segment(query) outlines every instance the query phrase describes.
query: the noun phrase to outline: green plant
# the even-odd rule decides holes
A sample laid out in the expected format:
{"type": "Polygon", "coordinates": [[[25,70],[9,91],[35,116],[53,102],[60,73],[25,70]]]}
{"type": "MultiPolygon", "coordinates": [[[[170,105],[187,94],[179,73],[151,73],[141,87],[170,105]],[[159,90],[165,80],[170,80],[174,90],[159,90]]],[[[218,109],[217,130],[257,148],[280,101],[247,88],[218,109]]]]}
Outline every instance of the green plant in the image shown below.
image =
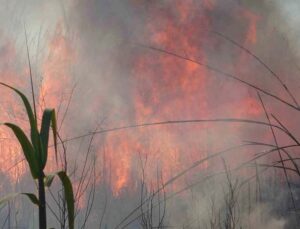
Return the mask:
{"type": "Polygon", "coordinates": [[[47,163],[48,153],[48,147],[50,127],[52,127],[56,160],[57,160],[57,136],[56,117],[54,109],[45,109],[43,113],[40,131],[38,127],[36,112],[34,114],[31,106],[25,95],[15,88],[0,82],[0,85],[4,86],[12,90],[20,96],[25,106],[30,125],[30,141],[29,139],[20,127],[12,123],[1,123],[12,130],[21,146],[26,160],[29,166],[32,178],[38,182],[38,199],[34,193],[19,193],[11,194],[1,199],[0,200],[0,205],[20,194],[28,197],[32,203],[36,204],[39,208],[39,229],[46,229],[47,225],[46,208],[45,188],[50,186],[55,176],[58,176],[62,183],[64,188],[64,193],[68,211],[68,220],[70,229],[74,229],[74,198],[72,184],[65,171],[59,171],[53,174],[45,175],[44,170],[47,163]]]}

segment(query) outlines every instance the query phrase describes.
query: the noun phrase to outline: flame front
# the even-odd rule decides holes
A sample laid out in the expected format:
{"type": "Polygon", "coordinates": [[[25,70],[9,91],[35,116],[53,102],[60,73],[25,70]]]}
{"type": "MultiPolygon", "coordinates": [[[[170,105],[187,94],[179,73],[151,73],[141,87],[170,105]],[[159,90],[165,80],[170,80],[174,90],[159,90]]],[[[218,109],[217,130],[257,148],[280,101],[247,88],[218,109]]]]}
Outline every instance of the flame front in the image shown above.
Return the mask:
{"type": "MultiPolygon", "coordinates": [[[[217,81],[210,79],[213,77],[210,71],[203,67],[189,61],[181,60],[169,54],[153,51],[151,47],[172,51],[186,58],[196,60],[202,63],[208,63],[207,52],[204,47],[205,44],[214,42],[209,33],[211,28],[211,21],[208,13],[213,11],[216,3],[215,1],[203,1],[201,10],[196,10],[196,1],[178,1],[174,9],[154,7],[149,13],[149,20],[146,20],[145,33],[148,38],[143,44],[148,44],[142,55],[136,56],[132,72],[133,78],[132,97],[133,123],[139,123],[156,122],[170,120],[204,119],[212,116],[215,108],[210,105],[211,97],[215,96],[209,89],[217,81]]],[[[148,170],[150,178],[155,183],[157,169],[162,170],[163,180],[167,180],[190,165],[195,161],[205,157],[224,143],[227,138],[217,137],[218,143],[213,144],[208,129],[217,127],[213,124],[206,124],[198,125],[192,124],[184,126],[162,126],[108,135],[106,139],[106,151],[110,158],[112,178],[112,189],[117,196],[123,188],[134,187],[132,177],[136,158],[142,157],[151,160],[148,170]]],[[[252,97],[243,92],[245,96],[227,105],[228,116],[237,118],[250,117],[258,117],[262,114],[261,105],[252,97]]],[[[248,27],[244,33],[244,46],[255,45],[257,40],[256,27],[260,18],[250,11],[244,9],[239,12],[235,15],[244,18],[248,27]]],[[[247,61],[245,53],[241,52],[237,59],[236,72],[244,71],[238,67],[247,61]]],[[[241,125],[236,125],[228,129],[228,133],[237,133],[241,125]]],[[[199,166],[198,171],[210,167],[208,162],[199,166]]],[[[178,183],[179,186],[184,185],[184,180],[182,184],[178,183]]]]}
{"type": "MultiPolygon", "coordinates": [[[[204,119],[212,116],[219,107],[215,107],[213,103],[218,103],[221,108],[223,98],[215,98],[218,94],[211,92],[209,88],[217,88],[219,82],[209,69],[191,62],[182,60],[167,54],[154,51],[149,48],[138,47],[143,50],[132,57],[130,99],[128,106],[132,116],[128,119],[132,123],[145,123],[171,120],[204,119]]],[[[101,163],[110,174],[110,184],[114,194],[119,195],[123,189],[135,187],[136,178],[134,173],[140,157],[147,158],[151,161],[151,165],[148,169],[150,180],[156,180],[157,170],[161,170],[163,174],[163,180],[167,180],[197,160],[206,157],[209,151],[216,149],[226,141],[221,135],[217,137],[218,143],[213,145],[209,132],[209,128],[217,128],[212,123],[199,125],[191,124],[172,126],[168,125],[106,134],[105,138],[105,146],[96,148],[99,159],[105,150],[107,164],[101,163]]],[[[205,64],[209,63],[209,53],[205,45],[219,45],[215,38],[211,37],[212,23],[210,16],[218,5],[217,1],[211,0],[201,1],[200,5],[196,1],[189,0],[185,1],[176,1],[174,8],[162,7],[154,5],[148,12],[148,17],[145,21],[143,34],[148,40],[143,40],[143,44],[171,51],[189,59],[193,59],[205,64]]],[[[51,107],[56,107],[61,122],[64,116],[63,110],[68,108],[68,97],[75,78],[71,69],[77,63],[77,54],[68,37],[63,23],[58,22],[53,36],[49,38],[47,54],[41,66],[42,78],[38,93],[38,104],[40,108],[51,107]]],[[[9,168],[23,158],[16,141],[4,139],[1,145],[1,172],[7,173],[13,183],[26,172],[24,163],[12,169],[9,168]]],[[[233,98],[231,103],[227,105],[225,116],[238,117],[248,116],[257,117],[262,113],[259,103],[249,95],[247,90],[239,89],[243,95],[239,98],[233,98]]],[[[245,46],[254,46],[257,41],[257,25],[261,18],[246,8],[238,11],[232,12],[235,16],[243,18],[247,27],[244,31],[243,38],[245,46]]],[[[9,62],[6,66],[2,66],[1,79],[17,87],[22,86],[28,70],[22,72],[11,67],[9,62]]],[[[5,103],[13,107],[8,110],[8,106],[1,105],[0,120],[10,120],[11,113],[24,116],[23,107],[19,104],[13,105],[15,100],[10,94],[5,94],[5,103]]],[[[17,59],[12,43],[7,43],[0,59],[10,61],[17,59]]],[[[233,64],[234,72],[244,72],[238,66],[247,61],[247,56],[242,51],[233,64]]],[[[95,98],[94,106],[103,107],[103,98],[95,98]]],[[[0,137],[12,139],[12,135],[3,129],[0,137]]],[[[50,160],[49,171],[56,165],[52,156],[50,160]]],[[[236,125],[229,128],[234,134],[240,126],[236,125]]],[[[73,129],[67,126],[60,130],[67,133],[73,129]]],[[[198,168],[205,169],[209,167],[209,162],[198,168]]],[[[133,2],[132,7],[139,6],[138,2],[133,2]]],[[[25,126],[26,121],[17,119],[25,126]]],[[[128,124],[124,118],[122,125],[128,124]]]]}

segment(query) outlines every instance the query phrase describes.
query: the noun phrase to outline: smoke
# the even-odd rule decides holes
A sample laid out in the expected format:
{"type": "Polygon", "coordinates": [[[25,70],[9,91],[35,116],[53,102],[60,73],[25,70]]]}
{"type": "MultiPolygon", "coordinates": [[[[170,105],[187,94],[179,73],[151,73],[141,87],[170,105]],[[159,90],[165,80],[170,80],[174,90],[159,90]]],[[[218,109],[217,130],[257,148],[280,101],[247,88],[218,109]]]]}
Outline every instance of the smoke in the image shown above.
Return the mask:
{"type": "MultiPolygon", "coordinates": [[[[69,139],[92,131],[134,124],[173,120],[235,118],[266,120],[263,108],[257,96],[257,90],[227,77],[223,73],[231,74],[283,99],[292,104],[292,100],[279,81],[258,61],[262,61],[272,69],[297,97],[299,87],[298,72],[299,46],[297,25],[299,20],[297,14],[300,6],[295,0],[270,2],[266,1],[227,1],[215,0],[157,1],[135,0],[40,1],[28,0],[22,2],[1,0],[0,15],[0,64],[1,80],[19,87],[30,96],[26,44],[27,37],[39,109],[50,107],[57,107],[59,125],[64,139],[69,139]],[[179,58],[153,49],[153,47],[169,51],[184,57],[179,58]],[[259,60],[235,44],[243,46],[258,56],[259,60]],[[213,68],[208,68],[183,59],[191,59],[213,68]]],[[[142,164],[147,161],[145,170],[147,190],[151,192],[157,184],[167,181],[196,162],[214,153],[245,141],[261,141],[274,143],[271,132],[265,127],[235,123],[200,123],[158,126],[120,131],[95,136],[91,148],[89,137],[66,142],[69,171],[77,170],[74,174],[74,187],[80,186],[79,180],[86,159],[88,169],[96,162],[96,190],[95,201],[100,207],[94,205],[88,227],[94,228],[102,212],[106,211],[104,219],[109,228],[131,211],[140,201],[136,194],[141,190],[142,164]],[[107,211],[103,208],[108,198],[107,211]]],[[[226,217],[226,199],[230,190],[225,174],[204,188],[196,185],[187,192],[183,192],[166,205],[167,212],[166,223],[175,226],[185,225],[185,220],[177,216],[183,212],[193,228],[194,218],[199,217],[207,226],[212,217],[209,213],[214,202],[215,213],[226,217]],[[200,204],[194,204],[195,197],[200,204]]],[[[248,211],[237,206],[240,220],[239,225],[253,225],[257,228],[284,228],[290,218],[275,220],[278,210],[274,200],[264,197],[264,204],[257,204],[248,211]],[[257,220],[262,215],[265,220],[257,220]]],[[[218,157],[200,164],[164,189],[168,196],[212,174],[224,171],[224,165],[218,157]]],[[[269,111],[285,123],[290,130],[297,135],[297,119],[292,119],[296,112],[261,92],[261,96],[269,111]]],[[[262,147],[250,147],[222,155],[232,169],[255,156],[262,147]]],[[[7,106],[0,107],[4,114],[1,119],[11,118],[19,121],[24,115],[21,105],[12,106],[14,99],[7,99],[11,96],[8,92],[1,100],[7,106]],[[8,109],[17,115],[10,115],[8,109]]],[[[253,168],[236,170],[234,177],[240,180],[246,179],[257,173],[253,168]]],[[[88,187],[78,204],[82,214],[78,215],[78,223],[84,219],[84,210],[89,200],[88,187]]],[[[3,167],[2,173],[23,156],[15,148],[13,160],[7,153],[1,164],[10,159],[10,164],[3,167]]],[[[291,140],[277,132],[278,144],[287,145],[291,140]]],[[[8,177],[15,182],[16,176],[26,180],[25,172],[14,173],[8,177]]],[[[259,160],[260,164],[277,159],[275,155],[259,160]]],[[[52,156],[48,170],[53,170],[56,166],[52,156]]],[[[285,194],[278,202],[283,202],[290,197],[285,194]]],[[[247,196],[238,197],[241,202],[247,202],[247,196]]],[[[265,187],[260,192],[270,192],[269,188],[265,187]]],[[[250,190],[250,194],[257,195],[256,190],[250,190]]],[[[18,189],[27,189],[23,183],[18,189]]],[[[252,195],[250,203],[257,202],[252,195]]],[[[272,181],[265,178],[268,185],[272,181]]],[[[27,167],[23,164],[22,171],[27,167]]]]}
{"type": "Polygon", "coordinates": [[[293,57],[291,61],[292,61],[294,65],[296,65],[298,70],[299,60],[299,43],[298,39],[299,33],[300,32],[297,25],[299,22],[299,17],[297,13],[299,10],[300,4],[296,1],[286,1],[285,3],[278,1],[277,0],[277,4],[274,6],[276,14],[279,15],[280,21],[279,21],[281,26],[276,27],[280,32],[286,41],[288,49],[293,57]]]}
{"type": "Polygon", "coordinates": [[[277,228],[275,229],[285,228],[285,223],[283,219],[278,219],[271,217],[270,216],[270,208],[267,206],[260,206],[252,212],[249,217],[249,224],[252,225],[256,225],[257,228],[277,228]],[[264,218],[264,220],[257,220],[261,218],[264,218]]]}

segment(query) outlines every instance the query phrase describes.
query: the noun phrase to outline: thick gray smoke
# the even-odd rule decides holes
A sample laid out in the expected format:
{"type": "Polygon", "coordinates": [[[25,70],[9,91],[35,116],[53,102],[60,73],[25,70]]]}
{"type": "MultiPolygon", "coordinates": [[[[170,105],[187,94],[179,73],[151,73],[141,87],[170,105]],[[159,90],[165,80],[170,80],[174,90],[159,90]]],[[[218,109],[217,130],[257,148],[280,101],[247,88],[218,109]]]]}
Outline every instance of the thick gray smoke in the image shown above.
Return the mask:
{"type": "MultiPolygon", "coordinates": [[[[278,118],[296,137],[299,132],[295,101],[279,80],[283,81],[297,100],[299,96],[300,42],[299,18],[300,4],[297,0],[280,1],[190,0],[85,0],[61,0],[49,1],[27,0],[0,0],[0,80],[18,87],[30,96],[26,36],[34,80],[34,84],[39,110],[49,106],[56,106],[60,130],[67,149],[68,171],[72,176],[78,200],[76,204],[78,208],[76,226],[90,228],[113,228],[154,191],[161,186],[161,191],[124,221],[122,227],[136,217],[126,228],[141,228],[149,218],[149,209],[153,209],[153,224],[159,225],[159,220],[163,218],[163,225],[178,228],[291,228],[296,225],[298,219],[290,211],[297,199],[295,190],[292,202],[282,169],[273,169],[264,173],[266,165],[278,161],[278,154],[274,153],[239,168],[241,164],[255,157],[256,153],[270,148],[261,145],[238,149],[205,162],[185,173],[181,173],[198,161],[217,152],[248,141],[275,143],[269,127],[237,123],[195,123],[149,127],[102,134],[73,139],[93,131],[129,125],[174,120],[233,118],[267,121],[258,93],[261,97],[269,113],[278,118]],[[165,188],[162,184],[178,174],[182,175],[165,188]],[[181,58],[154,49],[152,47],[175,53],[181,58]],[[187,59],[201,62],[202,66],[190,63],[187,59]],[[237,77],[240,81],[233,79],[229,74],[237,77]]],[[[0,160],[1,174],[8,185],[0,184],[4,194],[17,191],[34,191],[34,184],[23,171],[27,164],[21,163],[19,169],[13,166],[13,175],[5,172],[22,159],[22,153],[12,157],[7,153],[4,140],[1,144],[4,159],[0,160]]],[[[4,227],[37,228],[37,210],[23,200],[10,203],[0,213],[0,224],[4,227]]],[[[24,111],[13,103],[18,100],[5,90],[0,102],[1,118],[24,123],[24,111]]],[[[59,227],[60,215],[53,196],[49,193],[49,227],[59,227]]],[[[279,131],[275,131],[278,145],[290,144],[291,139],[279,131]]],[[[53,166],[48,169],[62,168],[63,160],[56,166],[52,156],[53,166]]],[[[60,188],[59,184],[51,191],[55,193],[60,188]]],[[[8,137],[4,129],[0,137],[8,137]]],[[[290,180],[297,181],[298,177],[290,176],[290,180]]],[[[291,156],[297,152],[290,150],[291,156]]]]}

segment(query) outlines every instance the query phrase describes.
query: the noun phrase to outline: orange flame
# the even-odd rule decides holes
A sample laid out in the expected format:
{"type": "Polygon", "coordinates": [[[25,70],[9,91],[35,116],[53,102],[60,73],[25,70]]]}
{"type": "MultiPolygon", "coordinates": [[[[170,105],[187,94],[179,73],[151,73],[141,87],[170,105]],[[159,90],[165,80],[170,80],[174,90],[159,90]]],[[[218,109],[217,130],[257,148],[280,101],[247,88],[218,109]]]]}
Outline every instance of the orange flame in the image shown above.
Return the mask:
{"type": "MultiPolygon", "coordinates": [[[[133,99],[132,120],[137,123],[152,122],[166,120],[177,120],[209,117],[211,113],[209,102],[210,91],[208,90],[212,72],[191,62],[179,60],[171,56],[151,52],[149,49],[146,53],[136,58],[133,67],[133,78],[136,86],[132,88],[133,99]]],[[[116,134],[109,134],[105,136],[105,149],[107,158],[106,170],[110,170],[111,180],[111,185],[114,195],[119,195],[123,189],[132,187],[132,175],[137,158],[141,156],[150,158],[151,162],[149,169],[152,175],[151,179],[156,179],[157,166],[163,171],[163,179],[167,180],[180,171],[190,165],[195,161],[207,156],[207,152],[214,147],[206,143],[210,140],[207,133],[207,129],[211,124],[199,125],[171,126],[154,127],[150,129],[141,129],[133,133],[129,131],[116,134]],[[198,148],[194,145],[203,145],[198,148]]],[[[174,12],[167,9],[154,10],[149,12],[152,17],[158,19],[159,24],[149,21],[145,23],[145,33],[149,39],[148,43],[154,46],[171,50],[183,56],[199,59],[205,63],[209,59],[203,44],[209,41],[208,32],[211,25],[211,19],[204,13],[191,16],[190,12],[195,8],[195,0],[176,1],[174,12]]],[[[38,100],[42,108],[49,107],[59,107],[64,100],[58,95],[65,94],[65,88],[70,88],[72,83],[70,67],[76,62],[76,54],[67,35],[64,30],[62,23],[57,23],[55,34],[50,40],[48,48],[49,56],[45,60],[42,66],[43,79],[38,100]]],[[[16,142],[10,143],[0,143],[1,149],[5,146],[3,155],[0,159],[0,171],[5,172],[21,156],[19,147],[16,142]]],[[[230,107],[237,107],[235,103],[240,105],[232,112],[237,117],[243,117],[243,115],[257,116],[261,114],[261,109],[257,101],[251,98],[247,98],[232,103],[230,107]]],[[[241,13],[248,23],[247,31],[245,35],[245,44],[255,45],[257,41],[257,24],[260,18],[248,10],[241,13]]],[[[13,69],[9,68],[1,73],[3,78],[14,85],[20,85],[19,81],[11,83],[10,79],[18,79],[18,73],[13,69]]],[[[6,50],[0,59],[11,60],[15,59],[15,51],[13,45],[7,43],[6,50]]],[[[215,0],[203,0],[202,12],[213,11],[217,4],[215,0]]],[[[9,114],[0,105],[1,119],[7,120],[9,114]]],[[[46,168],[51,171],[55,164],[52,156],[50,160],[50,166],[46,168]]],[[[23,113],[19,105],[13,108],[15,113],[23,113]]],[[[15,172],[9,175],[14,181],[20,174],[15,172]]],[[[0,132],[0,137],[11,138],[6,132],[0,132]]],[[[208,162],[198,169],[210,167],[208,162]]],[[[9,103],[14,104],[10,99],[10,95],[5,97],[9,103]]],[[[26,170],[22,167],[22,173],[26,170]]]]}

